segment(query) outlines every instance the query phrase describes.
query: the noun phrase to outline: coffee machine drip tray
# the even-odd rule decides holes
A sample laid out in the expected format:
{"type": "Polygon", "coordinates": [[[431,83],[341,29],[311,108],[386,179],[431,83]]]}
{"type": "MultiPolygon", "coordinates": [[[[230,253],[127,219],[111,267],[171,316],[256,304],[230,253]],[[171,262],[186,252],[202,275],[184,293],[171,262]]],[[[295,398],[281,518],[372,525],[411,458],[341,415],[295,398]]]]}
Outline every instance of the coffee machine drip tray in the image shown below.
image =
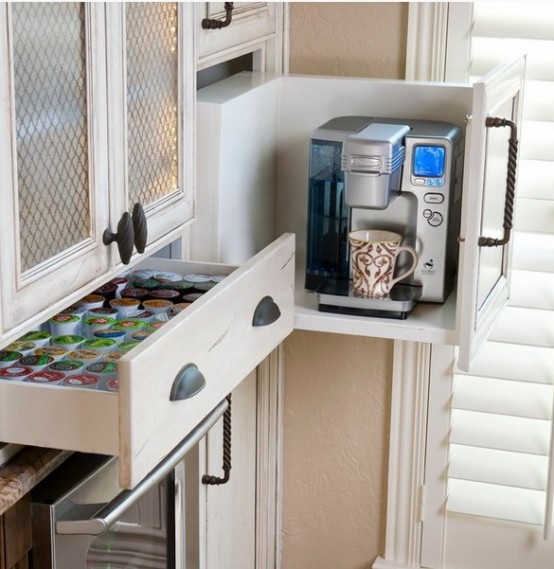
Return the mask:
{"type": "Polygon", "coordinates": [[[389,298],[377,299],[363,298],[354,295],[352,281],[345,279],[331,279],[324,283],[315,291],[318,298],[318,311],[355,315],[397,319],[406,319],[409,314],[421,296],[422,287],[398,283],[392,288],[389,298]]]}

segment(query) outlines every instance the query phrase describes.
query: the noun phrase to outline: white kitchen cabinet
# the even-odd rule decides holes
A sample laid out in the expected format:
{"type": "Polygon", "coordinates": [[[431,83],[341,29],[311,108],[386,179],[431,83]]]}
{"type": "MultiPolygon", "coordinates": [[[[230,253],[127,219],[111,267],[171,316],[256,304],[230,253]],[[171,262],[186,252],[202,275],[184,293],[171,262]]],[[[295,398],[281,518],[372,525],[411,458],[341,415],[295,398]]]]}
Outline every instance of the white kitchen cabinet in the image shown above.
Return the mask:
{"type": "MultiPolygon", "coordinates": [[[[195,25],[197,57],[197,68],[202,69],[257,50],[265,51],[274,49],[269,42],[282,34],[283,26],[283,2],[236,2],[232,3],[216,2],[197,2],[196,7],[195,25]],[[204,29],[202,24],[203,20],[210,20],[225,21],[227,13],[225,8],[226,4],[233,4],[230,24],[222,28],[204,29]]],[[[267,60],[267,55],[262,54],[260,60],[267,60]]],[[[263,70],[258,64],[258,70],[263,70]]]]}
{"type": "Polygon", "coordinates": [[[151,252],[176,238],[193,213],[192,168],[192,108],[194,89],[192,6],[175,3],[76,3],[54,4],[3,3],[0,10],[0,73],[2,77],[0,121],[2,183],[0,237],[2,342],[15,338],[24,327],[37,323],[121,270],[121,258],[115,243],[106,246],[102,240],[105,229],[115,233],[121,220],[127,224],[123,237],[131,251],[151,252]],[[133,207],[140,203],[146,216],[140,221],[133,207]],[[134,239],[129,228],[137,224],[134,239]]]}
{"type": "Polygon", "coordinates": [[[500,67],[474,84],[445,84],[303,76],[268,77],[254,73],[241,74],[204,88],[198,92],[198,117],[211,128],[202,135],[206,147],[212,149],[198,168],[207,175],[203,181],[216,207],[209,209],[218,229],[199,218],[195,233],[224,247],[235,217],[227,215],[231,208],[217,210],[217,204],[249,199],[260,200],[260,186],[266,199],[275,199],[277,232],[288,231],[297,234],[298,262],[294,328],[424,342],[459,345],[466,358],[459,364],[467,367],[508,297],[510,244],[489,250],[478,245],[480,235],[501,238],[510,129],[487,128],[485,124],[487,116],[499,117],[519,123],[524,70],[524,59],[500,67]],[[447,121],[459,125],[465,134],[465,152],[457,287],[444,304],[419,303],[405,321],[318,312],[316,294],[303,288],[306,231],[309,143],[310,133],[333,117],[346,115],[397,117],[447,121]],[[275,173],[271,179],[258,173],[262,169],[275,173]],[[251,128],[252,124],[264,125],[259,128],[251,128]]]}
{"type": "Polygon", "coordinates": [[[119,392],[41,385],[18,381],[0,381],[0,440],[23,444],[120,456],[120,485],[125,488],[133,487],[151,470],[293,330],[295,240],[293,235],[284,235],[235,270],[227,265],[193,263],[173,260],[149,259],[143,266],[183,274],[198,272],[209,274],[229,274],[226,278],[119,360],[119,392]]]}

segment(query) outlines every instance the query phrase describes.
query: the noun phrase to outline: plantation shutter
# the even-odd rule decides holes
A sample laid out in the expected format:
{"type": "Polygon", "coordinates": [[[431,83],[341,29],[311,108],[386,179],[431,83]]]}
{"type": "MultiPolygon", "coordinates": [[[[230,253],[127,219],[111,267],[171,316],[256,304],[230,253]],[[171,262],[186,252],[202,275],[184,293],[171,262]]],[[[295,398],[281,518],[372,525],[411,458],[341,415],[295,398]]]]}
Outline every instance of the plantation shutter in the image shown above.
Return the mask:
{"type": "Polygon", "coordinates": [[[554,4],[527,2],[474,2],[469,79],[481,76],[499,63],[522,54],[527,54],[527,69],[524,99],[515,219],[512,290],[509,305],[496,325],[491,336],[468,373],[455,370],[451,406],[451,422],[448,476],[447,511],[543,526],[545,540],[551,535],[554,482],[553,442],[554,364],[554,4]]]}

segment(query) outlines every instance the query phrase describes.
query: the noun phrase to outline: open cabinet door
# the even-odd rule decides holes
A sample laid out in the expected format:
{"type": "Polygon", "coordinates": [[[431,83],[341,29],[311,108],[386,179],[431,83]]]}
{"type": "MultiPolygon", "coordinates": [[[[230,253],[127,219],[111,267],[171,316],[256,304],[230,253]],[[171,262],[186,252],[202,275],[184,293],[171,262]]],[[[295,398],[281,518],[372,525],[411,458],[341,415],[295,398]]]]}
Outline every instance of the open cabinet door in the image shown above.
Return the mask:
{"type": "Polygon", "coordinates": [[[495,321],[508,300],[510,287],[510,267],[512,243],[510,233],[513,208],[517,159],[517,128],[521,121],[521,112],[525,66],[525,58],[497,68],[474,84],[472,115],[469,119],[466,142],[466,156],[464,168],[465,190],[460,239],[461,261],[459,273],[463,278],[457,317],[460,324],[459,355],[458,366],[467,372],[472,359],[486,339],[495,321]]]}

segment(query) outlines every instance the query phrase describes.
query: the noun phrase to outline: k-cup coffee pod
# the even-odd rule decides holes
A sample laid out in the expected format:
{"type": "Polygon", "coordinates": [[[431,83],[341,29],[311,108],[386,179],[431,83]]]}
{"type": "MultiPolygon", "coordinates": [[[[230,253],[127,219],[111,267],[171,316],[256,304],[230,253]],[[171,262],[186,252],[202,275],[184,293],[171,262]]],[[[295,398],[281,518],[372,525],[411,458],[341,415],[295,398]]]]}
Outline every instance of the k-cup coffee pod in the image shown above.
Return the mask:
{"type": "Polygon", "coordinates": [[[117,378],[118,370],[118,363],[115,361],[99,361],[88,365],[85,369],[86,373],[90,373],[98,375],[103,385],[104,383],[110,379],[113,379],[117,378]]]}
{"type": "Polygon", "coordinates": [[[161,320],[157,320],[148,324],[147,327],[148,330],[155,331],[162,327],[166,322],[161,320]]]}
{"type": "Polygon", "coordinates": [[[109,327],[111,328],[105,328],[97,330],[93,334],[94,338],[115,340],[116,345],[123,341],[124,341],[126,334],[126,330],[119,330],[109,327]]]}
{"type": "Polygon", "coordinates": [[[130,339],[133,333],[144,328],[146,324],[140,320],[128,319],[124,319],[116,322],[112,327],[117,330],[122,330],[126,332],[126,339],[130,339]]]}
{"type": "Polygon", "coordinates": [[[121,298],[131,298],[141,301],[147,299],[149,291],[143,288],[131,287],[133,288],[127,288],[121,291],[121,298]]]}
{"type": "Polygon", "coordinates": [[[50,365],[55,361],[53,357],[48,355],[38,355],[34,354],[25,356],[18,362],[21,365],[29,367],[34,371],[40,370],[50,365]]]}
{"type": "Polygon", "coordinates": [[[68,375],[64,378],[63,382],[63,386],[74,387],[89,389],[97,389],[100,382],[99,377],[95,375],[87,373],[81,373],[75,374],[68,375]]]}
{"type": "Polygon", "coordinates": [[[117,392],[119,389],[119,379],[115,378],[116,379],[112,379],[107,382],[106,381],[105,389],[108,391],[113,392],[117,392]]]}
{"type": "MultiPolygon", "coordinates": [[[[150,291],[149,298],[153,300],[166,300],[175,301],[180,298],[181,292],[172,289],[164,288],[150,291]]],[[[143,306],[147,309],[150,310],[144,303],[148,301],[143,301],[143,306]]]]}
{"type": "Polygon", "coordinates": [[[82,298],[79,303],[82,307],[86,308],[87,311],[92,309],[97,308],[104,306],[105,299],[102,295],[96,294],[89,294],[82,298]]]}
{"type": "Polygon", "coordinates": [[[34,342],[26,341],[22,341],[18,340],[6,346],[5,350],[9,352],[19,352],[24,356],[33,353],[36,348],[36,344],[34,342]]]}
{"type": "Polygon", "coordinates": [[[192,292],[183,295],[182,299],[184,302],[188,302],[191,303],[197,300],[202,297],[204,293],[202,292],[192,292]]]}
{"type": "Polygon", "coordinates": [[[143,329],[136,332],[132,334],[131,339],[131,341],[138,341],[140,342],[144,340],[152,334],[153,334],[153,331],[147,329],[143,329]]]}
{"type": "Polygon", "coordinates": [[[211,280],[209,281],[203,282],[199,282],[194,284],[194,290],[197,292],[206,292],[212,289],[217,283],[211,280]]]}
{"type": "Polygon", "coordinates": [[[184,276],[184,279],[190,282],[197,283],[203,282],[207,282],[211,280],[211,276],[210,275],[191,273],[193,274],[188,274],[184,276]]]}
{"type": "Polygon", "coordinates": [[[128,352],[140,344],[140,341],[134,340],[129,340],[131,341],[126,341],[121,343],[118,347],[120,352],[128,352]]]}
{"type": "Polygon", "coordinates": [[[97,337],[86,340],[82,345],[80,349],[91,349],[99,351],[103,355],[110,352],[117,346],[117,342],[113,339],[109,338],[95,338],[97,337]]]}
{"type": "Polygon", "coordinates": [[[153,277],[146,279],[134,278],[130,281],[133,288],[144,289],[151,290],[160,287],[163,283],[159,280],[153,277]]]}
{"type": "Polygon", "coordinates": [[[103,359],[104,361],[115,362],[125,355],[126,352],[118,350],[116,350],[104,355],[103,359]]]}
{"type": "Polygon", "coordinates": [[[9,366],[13,365],[20,360],[23,356],[23,354],[19,352],[7,350],[0,350],[0,368],[9,366]]]}
{"type": "Polygon", "coordinates": [[[194,287],[194,283],[187,280],[176,281],[167,283],[163,285],[163,288],[167,288],[178,291],[182,293],[185,291],[191,291],[194,287]]]}
{"type": "Polygon", "coordinates": [[[0,379],[22,380],[30,375],[34,371],[31,367],[21,365],[18,363],[5,367],[0,368],[0,379]]]}
{"type": "Polygon", "coordinates": [[[68,359],[64,359],[51,363],[48,368],[49,370],[62,372],[65,374],[72,373],[76,373],[84,368],[84,363],[81,361],[68,359]]]}
{"type": "Polygon", "coordinates": [[[174,303],[170,300],[161,299],[161,298],[159,299],[151,299],[143,301],[143,307],[148,311],[154,314],[168,313],[174,303]]]}
{"type": "Polygon", "coordinates": [[[128,279],[125,277],[114,277],[110,282],[116,285],[116,289],[115,298],[120,298],[121,294],[121,291],[127,287],[128,283],[128,279]]]}
{"type": "Polygon", "coordinates": [[[86,312],[88,317],[109,317],[115,319],[117,318],[118,314],[117,310],[109,306],[102,306],[104,307],[94,308],[86,312]]]}
{"type": "Polygon", "coordinates": [[[174,314],[174,315],[178,314],[187,308],[193,303],[189,302],[180,302],[182,303],[177,303],[172,305],[170,309],[170,314],[174,314]]]}
{"type": "Polygon", "coordinates": [[[69,335],[79,335],[81,331],[81,317],[75,314],[64,313],[60,313],[49,319],[48,322],[52,336],[69,335]]]}
{"type": "Polygon", "coordinates": [[[95,349],[88,348],[88,349],[83,348],[79,348],[72,351],[67,354],[67,358],[71,360],[75,360],[80,361],[86,363],[90,363],[99,360],[102,356],[101,352],[95,349]]]}
{"type": "Polygon", "coordinates": [[[60,346],[65,348],[69,351],[77,348],[87,339],[83,336],[79,335],[63,335],[59,336],[52,337],[52,345],[56,346],[60,346]]]}
{"type": "Polygon", "coordinates": [[[146,324],[150,322],[155,320],[156,316],[154,313],[148,310],[144,310],[134,313],[130,316],[133,320],[137,320],[141,321],[146,324]]]}
{"type": "Polygon", "coordinates": [[[116,319],[106,316],[94,316],[85,318],[84,323],[84,328],[83,328],[85,337],[92,338],[94,333],[96,330],[109,327],[116,323],[116,319]]]}
{"type": "Polygon", "coordinates": [[[38,383],[46,385],[57,385],[61,384],[66,376],[63,372],[56,371],[50,370],[42,370],[31,373],[33,374],[27,376],[26,381],[34,383],[38,383]]]}
{"type": "Polygon", "coordinates": [[[116,310],[117,314],[117,318],[122,319],[126,318],[140,309],[140,301],[136,298],[127,298],[123,297],[121,298],[117,298],[110,301],[110,307],[116,310]]]}
{"type": "Polygon", "coordinates": [[[50,342],[52,336],[49,331],[37,330],[33,330],[23,335],[19,340],[25,342],[31,342],[35,345],[36,349],[46,345],[50,342]]]}
{"type": "Polygon", "coordinates": [[[115,298],[117,288],[116,284],[112,282],[108,282],[103,285],[97,289],[93,291],[93,293],[102,296],[106,300],[110,300],[115,298]]]}
{"type": "Polygon", "coordinates": [[[61,346],[44,346],[35,350],[34,355],[43,355],[53,357],[54,361],[58,361],[66,356],[69,350],[61,346]]]}

